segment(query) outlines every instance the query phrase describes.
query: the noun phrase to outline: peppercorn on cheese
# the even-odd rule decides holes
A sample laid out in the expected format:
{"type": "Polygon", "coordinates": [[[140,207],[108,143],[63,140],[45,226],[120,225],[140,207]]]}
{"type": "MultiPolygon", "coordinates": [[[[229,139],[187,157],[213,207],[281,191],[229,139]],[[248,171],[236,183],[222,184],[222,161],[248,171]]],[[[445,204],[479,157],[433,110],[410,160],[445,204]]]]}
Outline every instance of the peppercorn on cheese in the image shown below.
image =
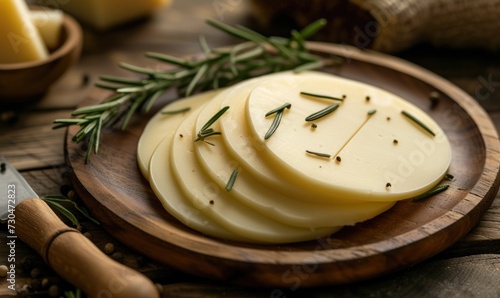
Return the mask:
{"type": "Polygon", "coordinates": [[[141,170],[167,211],[186,225],[205,234],[221,238],[247,242],[272,243],[304,241],[330,234],[345,226],[368,220],[387,210],[398,201],[421,194],[436,185],[445,175],[451,160],[450,144],[438,124],[417,107],[390,93],[375,87],[330,75],[316,72],[293,73],[283,72],[248,80],[221,91],[206,93],[170,104],[162,111],[175,110],[190,106],[191,110],[176,114],[156,114],[148,124],[139,142],[138,159],[141,170]]]}

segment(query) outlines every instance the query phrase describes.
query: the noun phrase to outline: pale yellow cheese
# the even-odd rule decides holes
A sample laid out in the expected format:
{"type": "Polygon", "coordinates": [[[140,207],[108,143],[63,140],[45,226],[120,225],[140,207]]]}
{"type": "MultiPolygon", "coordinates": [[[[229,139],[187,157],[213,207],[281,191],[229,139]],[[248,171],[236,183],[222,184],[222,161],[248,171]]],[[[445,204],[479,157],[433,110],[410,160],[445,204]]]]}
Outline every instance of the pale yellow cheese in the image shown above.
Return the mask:
{"type": "MultiPolygon", "coordinates": [[[[286,180],[309,191],[319,191],[332,196],[328,201],[335,202],[364,201],[394,201],[408,198],[424,192],[437,184],[447,172],[451,159],[451,150],[450,145],[444,133],[434,120],[415,106],[389,92],[372,86],[334,76],[316,73],[307,73],[302,75],[287,74],[262,83],[251,92],[246,103],[246,120],[256,147],[261,148],[259,156],[274,168],[278,168],[286,180]],[[340,97],[344,94],[347,96],[335,112],[315,121],[318,128],[311,128],[311,124],[305,121],[306,117],[332,104],[331,100],[321,100],[300,95],[301,91],[312,92],[340,97]],[[282,123],[271,138],[264,140],[264,136],[271,125],[274,117],[265,117],[266,112],[281,105],[289,101],[293,106],[284,112],[282,123]],[[431,136],[401,114],[401,111],[409,112],[433,130],[437,136],[431,136]],[[320,158],[307,154],[305,150],[330,154],[330,159],[320,158]],[[376,114],[368,115],[369,110],[376,110],[376,114]],[[335,161],[336,156],[341,157],[341,162],[335,161]]],[[[306,201],[317,200],[324,202],[322,197],[310,196],[306,201]]]]}
{"type": "Polygon", "coordinates": [[[172,102],[152,117],[146,126],[139,140],[137,148],[137,156],[139,168],[145,177],[149,178],[149,165],[152,154],[160,142],[167,137],[174,133],[179,124],[184,120],[187,115],[195,110],[220,92],[219,90],[215,91],[210,91],[172,102]],[[163,114],[163,112],[174,111],[180,110],[188,107],[190,110],[185,112],[173,114],[163,114]]]}
{"type": "Polygon", "coordinates": [[[0,12],[0,64],[4,64],[17,63],[42,60],[47,58],[48,52],[39,33],[31,21],[27,4],[24,0],[2,0],[0,12]]]}
{"type": "Polygon", "coordinates": [[[168,105],[164,110],[173,110],[188,106],[192,108],[188,113],[173,115],[156,115],[145,129],[138,147],[138,161],[144,175],[149,179],[153,189],[169,213],[191,228],[215,237],[248,242],[277,243],[309,240],[336,232],[342,227],[372,218],[390,208],[395,202],[422,193],[438,183],[446,173],[451,160],[451,147],[443,131],[433,119],[417,107],[390,93],[376,87],[317,72],[294,73],[283,72],[246,81],[222,91],[204,94],[168,105]],[[334,112],[314,121],[316,128],[304,118],[334,103],[330,100],[301,95],[301,91],[345,98],[334,112]],[[266,112],[286,102],[292,103],[291,108],[284,111],[282,121],[276,132],[266,141],[264,137],[275,115],[265,117],[266,112]],[[210,128],[222,133],[205,139],[209,142],[194,141],[202,126],[225,105],[230,107],[210,128]],[[434,137],[403,115],[401,111],[409,112],[436,133],[434,137]],[[225,186],[234,168],[240,171],[231,190],[226,190],[225,186]],[[306,150],[330,154],[329,158],[307,154],[306,150]]]}
{"type": "Polygon", "coordinates": [[[187,226],[208,235],[220,238],[233,240],[246,241],[250,240],[229,231],[220,225],[215,223],[201,212],[185,199],[178,185],[173,178],[171,171],[169,157],[170,146],[172,134],[164,138],[158,146],[158,149],[151,158],[151,174],[150,183],[153,190],[165,209],[178,220],[187,226]]]}
{"type": "MultiPolygon", "coordinates": [[[[373,202],[349,204],[312,204],[297,198],[303,196],[316,196],[314,192],[306,193],[298,189],[293,193],[288,194],[277,191],[265,184],[261,184],[255,176],[260,176],[260,172],[255,174],[246,170],[247,168],[230,155],[221,137],[212,137],[208,140],[215,146],[208,146],[201,142],[196,143],[194,148],[197,159],[203,169],[217,185],[220,188],[224,188],[234,169],[239,169],[238,179],[230,193],[235,199],[263,215],[285,224],[300,227],[314,228],[344,225],[351,225],[371,218],[385,211],[394,205],[394,202],[373,202]]],[[[199,131],[208,120],[221,109],[221,102],[225,100],[230,89],[215,97],[207,105],[203,106],[197,119],[195,131],[199,131]]],[[[230,112],[234,103],[245,99],[232,96],[230,112]]],[[[211,127],[216,131],[220,131],[220,122],[216,121],[211,127]]],[[[265,177],[260,177],[261,181],[265,177]]]]}
{"type": "Polygon", "coordinates": [[[30,12],[30,18],[32,22],[35,26],[41,37],[44,43],[48,49],[52,50],[56,49],[59,44],[62,30],[63,19],[63,15],[62,11],[58,10],[50,9],[45,9],[41,10],[34,10],[30,12]]]}
{"type": "Polygon", "coordinates": [[[194,123],[198,114],[192,113],[180,125],[173,137],[170,155],[170,165],[174,177],[186,200],[202,213],[230,231],[255,241],[272,243],[304,241],[331,234],[342,227],[336,227],[320,228],[316,229],[300,228],[282,224],[255,211],[248,208],[232,197],[232,193],[219,186],[210,179],[200,166],[194,152],[194,145],[211,146],[202,142],[197,143],[193,142],[196,136],[194,123]]]}
{"type": "Polygon", "coordinates": [[[62,9],[76,18],[100,30],[105,30],[137,19],[146,16],[162,5],[170,4],[170,0],[86,0],[70,0],[60,4],[58,8],[62,9]]]}

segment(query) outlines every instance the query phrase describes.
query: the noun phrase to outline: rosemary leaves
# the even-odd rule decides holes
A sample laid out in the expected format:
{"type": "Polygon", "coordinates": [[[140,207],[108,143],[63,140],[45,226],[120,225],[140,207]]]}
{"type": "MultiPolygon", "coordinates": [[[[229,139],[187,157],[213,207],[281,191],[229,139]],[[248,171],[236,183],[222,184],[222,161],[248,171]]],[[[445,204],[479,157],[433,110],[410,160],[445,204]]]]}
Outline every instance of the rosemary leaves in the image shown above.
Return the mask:
{"type": "Polygon", "coordinates": [[[340,105],[336,103],[331,105],[330,105],[323,109],[310,115],[305,118],[305,121],[309,122],[314,121],[323,117],[331,113],[336,110],[339,106],[340,105]]]}
{"type": "Polygon", "coordinates": [[[175,67],[167,70],[159,70],[122,63],[120,67],[142,77],[132,78],[108,76],[100,77],[101,82],[97,83],[97,87],[114,91],[114,94],[101,103],[80,108],[74,111],[71,119],[54,119],[55,129],[78,125],[79,129],[72,140],[77,143],[84,141],[88,143],[85,161],[89,161],[91,152],[98,153],[101,133],[104,128],[113,128],[118,125],[123,131],[128,125],[133,115],[149,111],[158,98],[168,90],[176,89],[181,96],[187,96],[196,92],[228,86],[246,79],[270,73],[287,70],[300,71],[322,67],[325,63],[325,59],[309,52],[305,44],[306,40],[326,25],[326,20],[320,19],[310,24],[300,31],[293,31],[289,38],[266,37],[248,28],[241,26],[231,26],[215,20],[207,20],[209,25],[228,34],[241,38],[245,41],[228,49],[213,49],[209,47],[205,39],[201,36],[199,41],[204,57],[194,57],[190,59],[184,59],[165,54],[147,52],[146,57],[175,67]]]}
{"type": "Polygon", "coordinates": [[[207,121],[197,134],[197,138],[193,141],[195,142],[199,141],[203,141],[208,144],[214,146],[214,144],[210,142],[205,140],[205,138],[215,135],[219,135],[222,133],[214,131],[210,126],[218,120],[229,108],[229,106],[225,106],[207,121]]]}
{"type": "Polygon", "coordinates": [[[286,103],[266,113],[265,116],[267,117],[273,114],[277,114],[276,115],[269,129],[265,135],[264,138],[266,140],[272,136],[279,126],[285,109],[289,109],[291,108],[291,104],[290,103],[286,103]]]}
{"type": "Polygon", "coordinates": [[[233,187],[237,177],[238,173],[238,168],[234,169],[225,187],[226,191],[231,191],[233,187]]]}
{"type": "Polygon", "coordinates": [[[414,116],[411,114],[403,110],[401,113],[403,115],[408,119],[419,126],[431,135],[435,137],[435,133],[426,125],[414,116]]]}

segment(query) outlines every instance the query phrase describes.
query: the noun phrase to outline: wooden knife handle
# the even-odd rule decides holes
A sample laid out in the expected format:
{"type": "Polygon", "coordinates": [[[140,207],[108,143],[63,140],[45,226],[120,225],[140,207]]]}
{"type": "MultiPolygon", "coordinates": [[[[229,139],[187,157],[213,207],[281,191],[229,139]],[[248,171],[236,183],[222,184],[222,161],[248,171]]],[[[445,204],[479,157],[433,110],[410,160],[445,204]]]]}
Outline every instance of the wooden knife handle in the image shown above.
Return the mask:
{"type": "Polygon", "coordinates": [[[137,298],[142,297],[159,297],[159,293],[153,283],[144,275],[111,259],[102,252],[89,240],[77,230],[69,227],[63,223],[47,204],[42,199],[28,199],[16,205],[16,232],[17,236],[40,254],[51,267],[61,276],[91,297],[137,298]]]}

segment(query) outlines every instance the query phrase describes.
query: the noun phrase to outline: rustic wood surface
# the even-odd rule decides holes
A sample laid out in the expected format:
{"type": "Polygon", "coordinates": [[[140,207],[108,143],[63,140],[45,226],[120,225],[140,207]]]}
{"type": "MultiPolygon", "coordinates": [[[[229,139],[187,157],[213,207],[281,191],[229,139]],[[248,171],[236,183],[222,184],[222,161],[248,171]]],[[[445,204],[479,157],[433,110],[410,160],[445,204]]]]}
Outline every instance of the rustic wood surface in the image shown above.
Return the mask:
{"type": "MultiPolygon", "coordinates": [[[[78,65],[69,71],[40,102],[34,105],[17,108],[0,107],[0,153],[19,169],[39,195],[67,194],[72,195],[63,153],[64,130],[51,130],[53,119],[69,116],[70,112],[85,99],[92,96],[96,91],[92,85],[100,74],[118,75],[127,74],[116,66],[120,61],[143,65],[153,65],[142,55],[146,51],[156,51],[179,55],[198,53],[197,37],[203,33],[212,46],[223,46],[233,44],[238,41],[208,27],[203,21],[209,16],[230,23],[239,23],[258,28],[248,11],[244,2],[238,1],[175,1],[173,6],[160,10],[151,18],[105,33],[98,33],[85,29],[84,33],[85,43],[83,54],[78,65]],[[227,3],[224,12],[213,4],[227,3]]],[[[219,297],[223,295],[233,297],[388,297],[496,297],[500,296],[498,281],[500,277],[500,200],[498,196],[477,226],[457,243],[431,259],[395,274],[351,285],[308,289],[300,286],[281,288],[250,288],[202,279],[159,264],[124,245],[99,227],[84,218],[80,218],[84,230],[92,242],[102,251],[109,242],[115,246],[109,255],[127,266],[143,273],[156,283],[165,297],[219,297]]],[[[422,66],[447,79],[468,93],[486,110],[498,129],[500,125],[500,62],[498,54],[475,50],[452,51],[432,48],[421,45],[398,55],[403,58],[422,66]]],[[[61,296],[65,290],[74,290],[61,277],[45,265],[41,257],[21,242],[16,243],[16,286],[18,293],[7,290],[8,281],[0,277],[0,296],[24,296],[43,297],[57,291],[61,296]]],[[[9,249],[5,244],[7,232],[6,225],[1,225],[0,265],[7,264],[9,249]]],[[[302,272],[302,277],[307,278],[307,273],[302,272]]],[[[77,197],[77,203],[83,204],[77,197]]]]}
{"type": "MultiPolygon", "coordinates": [[[[308,278],[300,281],[302,286],[320,286],[352,282],[373,277],[407,267],[430,257],[446,248],[470,230],[495,198],[500,180],[497,175],[500,162],[500,146],[494,126],[477,103],[461,90],[436,76],[406,62],[383,55],[350,49],[349,61],[323,69],[341,76],[373,84],[395,93],[416,105],[433,117],[445,132],[454,150],[449,171],[454,176],[447,191],[426,202],[403,201],[379,217],[353,227],[347,227],[334,235],[313,241],[288,245],[250,245],[218,240],[200,235],[166,214],[139,170],[136,159],[137,143],[150,115],[133,119],[133,126],[122,132],[107,133],[102,138],[99,154],[91,157],[90,165],[84,162],[85,151],[71,140],[78,129],[74,127],[68,131],[66,151],[68,165],[72,170],[71,178],[76,192],[110,234],[154,260],[203,277],[226,280],[238,284],[281,287],[293,286],[296,282],[290,268],[309,268],[311,260],[315,260],[314,269],[308,272],[308,278]],[[439,105],[432,106],[428,94],[436,91],[440,93],[439,105]]],[[[324,43],[311,43],[309,48],[325,55],[341,55],[347,48],[324,43]]],[[[103,98],[88,100],[98,102],[103,98]]]]}

